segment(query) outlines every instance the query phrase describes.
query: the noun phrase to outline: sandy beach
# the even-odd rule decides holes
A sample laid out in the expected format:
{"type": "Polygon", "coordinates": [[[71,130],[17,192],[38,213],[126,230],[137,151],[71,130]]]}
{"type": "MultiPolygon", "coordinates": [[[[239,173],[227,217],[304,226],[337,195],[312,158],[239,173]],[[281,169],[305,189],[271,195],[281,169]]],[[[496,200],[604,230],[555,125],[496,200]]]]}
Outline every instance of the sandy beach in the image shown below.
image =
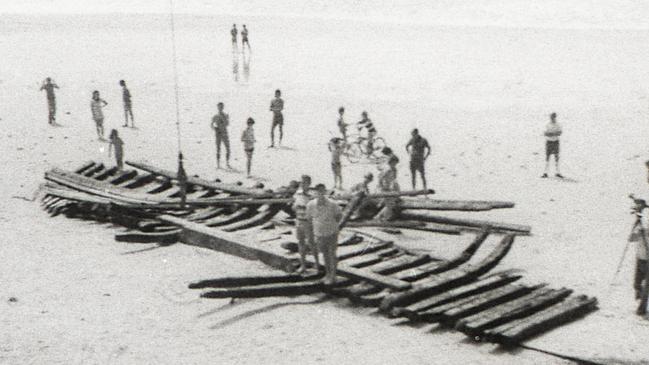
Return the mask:
{"type": "MultiPolygon", "coordinates": [[[[636,315],[632,284],[634,246],[627,252],[620,273],[613,277],[631,227],[629,192],[648,198],[645,172],[649,74],[646,65],[649,30],[617,27],[528,27],[404,24],[394,21],[354,21],[343,17],[241,16],[194,13],[176,15],[182,148],[188,173],[207,178],[279,186],[308,172],[316,181],[332,185],[326,141],[336,133],[337,108],[344,104],[348,123],[358,121],[363,110],[368,111],[380,134],[401,158],[399,177],[401,187],[411,186],[404,146],[414,126],[429,140],[433,152],[427,163],[429,181],[440,199],[489,199],[515,201],[516,208],[474,214],[470,217],[532,225],[532,237],[519,237],[500,268],[524,269],[526,278],[599,298],[600,312],[534,340],[533,344],[612,363],[640,363],[649,359],[649,350],[642,345],[649,334],[649,321],[636,315]],[[563,126],[561,169],[570,182],[540,178],[544,165],[543,128],[554,110],[563,126]],[[221,100],[231,118],[234,171],[215,170],[214,136],[208,124],[221,100]],[[281,89],[286,103],[284,148],[269,149],[270,103],[275,89],[281,89]],[[239,138],[249,116],[257,120],[253,179],[245,179],[245,158],[239,138]],[[250,27],[252,52],[249,61],[231,50],[229,30],[234,22],[250,27]]],[[[473,344],[457,332],[404,325],[338,299],[321,296],[230,301],[201,299],[186,287],[189,282],[219,276],[273,272],[262,264],[184,245],[158,248],[114,242],[115,227],[47,216],[32,199],[46,170],[55,166],[72,169],[91,159],[112,164],[106,144],[97,140],[89,108],[91,92],[98,89],[109,105],[105,108],[107,131],[117,127],[125,143],[125,159],[142,160],[173,170],[177,153],[171,36],[167,14],[4,14],[0,19],[0,48],[6,50],[0,77],[0,140],[3,168],[0,174],[0,227],[6,238],[0,248],[0,326],[0,364],[150,364],[260,363],[417,364],[445,363],[562,364],[563,360],[532,351],[505,352],[490,344],[473,344]],[[58,127],[48,127],[46,98],[39,88],[45,76],[57,82],[58,127]],[[126,80],[131,91],[137,129],[124,128],[119,80],[126,80]]],[[[447,258],[462,249],[447,238],[424,245],[406,231],[398,240],[447,258]]],[[[365,164],[343,166],[344,186],[349,187],[375,166],[365,164]]]]}

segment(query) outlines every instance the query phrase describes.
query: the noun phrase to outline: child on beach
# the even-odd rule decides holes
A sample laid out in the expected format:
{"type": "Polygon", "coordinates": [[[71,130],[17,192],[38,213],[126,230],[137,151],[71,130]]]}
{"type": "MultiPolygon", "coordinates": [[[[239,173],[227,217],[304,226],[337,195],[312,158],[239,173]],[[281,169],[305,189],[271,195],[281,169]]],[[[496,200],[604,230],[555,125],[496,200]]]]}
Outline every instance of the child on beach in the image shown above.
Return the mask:
{"type": "Polygon", "coordinates": [[[343,144],[344,142],[341,138],[335,137],[330,140],[329,146],[329,150],[332,154],[332,159],[331,163],[334,176],[334,188],[342,189],[342,176],[341,172],[342,168],[340,157],[343,151],[343,144]]]}
{"type": "Polygon", "coordinates": [[[241,140],[244,144],[244,152],[245,150],[247,160],[246,165],[247,177],[251,177],[251,165],[254,148],[255,139],[253,126],[255,122],[252,118],[248,118],[247,123],[247,127],[244,131],[242,135],[241,140]]]}
{"type": "Polygon", "coordinates": [[[119,83],[122,88],[123,94],[122,92],[124,107],[125,123],[122,127],[128,127],[129,114],[131,121],[131,127],[135,129],[134,123],[134,119],[132,109],[131,95],[128,89],[124,80],[120,80],[119,83]]]}
{"type": "Polygon", "coordinates": [[[115,154],[116,164],[119,170],[123,170],[123,143],[122,139],[118,136],[118,132],[116,129],[112,129],[110,135],[110,141],[109,148],[108,152],[110,157],[113,147],[114,147],[115,154]]]}
{"type": "Polygon", "coordinates": [[[99,140],[104,140],[104,129],[103,125],[104,117],[102,109],[105,106],[109,104],[100,97],[99,91],[95,90],[92,95],[91,105],[91,110],[93,119],[96,125],[97,132],[99,140]]]}

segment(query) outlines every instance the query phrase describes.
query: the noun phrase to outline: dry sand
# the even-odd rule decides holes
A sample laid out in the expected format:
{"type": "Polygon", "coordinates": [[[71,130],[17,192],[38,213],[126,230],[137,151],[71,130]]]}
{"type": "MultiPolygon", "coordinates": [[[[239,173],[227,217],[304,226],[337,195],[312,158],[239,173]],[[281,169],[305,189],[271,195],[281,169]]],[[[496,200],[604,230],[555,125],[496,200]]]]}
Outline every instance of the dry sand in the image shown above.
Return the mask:
{"type": "MultiPolygon", "coordinates": [[[[649,335],[648,322],[636,316],[631,285],[634,252],[628,252],[618,277],[612,278],[632,222],[627,194],[647,192],[643,164],[646,157],[648,73],[645,69],[649,32],[642,30],[546,29],[408,26],[332,20],[210,16],[179,16],[177,25],[182,141],[188,172],[214,179],[214,139],[208,126],[217,101],[224,101],[232,119],[233,166],[245,169],[239,137],[248,115],[256,119],[255,179],[275,187],[306,172],[330,185],[329,157],[324,144],[335,128],[337,106],[346,105],[349,122],[356,121],[362,110],[368,110],[380,132],[402,157],[400,185],[410,186],[403,148],[411,128],[417,126],[434,148],[428,165],[429,177],[440,198],[515,200],[516,209],[471,215],[533,225],[533,236],[519,239],[501,267],[524,269],[529,280],[573,288],[576,292],[599,297],[601,310],[586,319],[538,338],[530,344],[592,358],[637,361],[649,359],[644,339],[649,335]],[[543,129],[550,111],[556,111],[564,126],[562,171],[577,183],[538,179],[543,168],[543,129]],[[239,82],[234,80],[228,29],[233,22],[249,24],[253,49],[247,82],[242,59],[238,56],[239,82]],[[286,102],[286,148],[268,150],[269,103],[275,88],[282,88],[286,102]]],[[[114,242],[112,227],[46,216],[31,199],[48,167],[73,168],[90,159],[109,162],[105,144],[97,141],[89,110],[90,93],[96,88],[107,101],[107,130],[123,124],[119,79],[125,79],[132,90],[137,129],[120,129],[128,159],[145,159],[161,167],[174,168],[176,152],[170,36],[167,17],[154,15],[4,16],[0,20],[0,48],[6,50],[0,77],[0,112],[2,157],[0,227],[6,238],[0,246],[0,326],[0,364],[161,363],[470,363],[562,363],[558,359],[530,351],[506,353],[489,344],[473,345],[461,334],[399,324],[342,301],[313,296],[240,301],[202,300],[185,286],[192,281],[216,276],[271,272],[261,264],[183,245],[133,252],[146,247],[114,242]],[[60,85],[57,96],[59,128],[48,127],[44,94],[37,89],[48,75],[60,85]]],[[[357,182],[371,165],[344,166],[345,186],[357,182]]],[[[426,247],[439,256],[449,256],[461,248],[445,239],[426,247]]],[[[244,180],[242,173],[219,171],[218,176],[228,181],[244,180]]],[[[403,241],[421,246],[407,233],[403,241]]]]}

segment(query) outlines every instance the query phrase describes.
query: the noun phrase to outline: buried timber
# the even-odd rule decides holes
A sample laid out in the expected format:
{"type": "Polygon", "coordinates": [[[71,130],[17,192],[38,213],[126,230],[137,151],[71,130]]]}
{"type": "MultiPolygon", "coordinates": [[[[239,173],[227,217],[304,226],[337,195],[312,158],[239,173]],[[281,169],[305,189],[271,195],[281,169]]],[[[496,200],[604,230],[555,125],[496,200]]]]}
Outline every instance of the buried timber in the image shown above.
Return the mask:
{"type": "Polygon", "coordinates": [[[202,298],[249,298],[273,296],[289,296],[321,292],[346,297],[356,303],[377,308],[387,316],[402,317],[411,321],[435,323],[457,329],[472,338],[508,345],[517,345],[533,337],[580,318],[596,309],[597,299],[577,294],[568,288],[553,288],[547,283],[527,283],[521,275],[511,271],[498,271],[497,266],[508,253],[518,235],[529,235],[532,228],[522,225],[482,220],[450,218],[437,211],[484,211],[514,207],[511,202],[420,199],[433,191],[413,191],[396,194],[331,194],[330,199],[343,208],[342,229],[336,253],[338,259],[337,276],[334,284],[325,284],[319,271],[301,275],[293,273],[298,268],[297,245],[293,242],[295,219],[291,204],[297,188],[292,185],[271,190],[262,186],[246,187],[241,185],[188,177],[184,186],[177,181],[175,173],[142,163],[127,162],[133,169],[106,168],[102,163],[88,162],[74,171],[55,169],[46,172],[41,191],[43,208],[50,214],[113,223],[127,228],[116,235],[116,239],[123,242],[169,245],[179,242],[203,247],[264,263],[287,274],[256,277],[230,277],[202,280],[191,284],[189,288],[202,290],[202,298]],[[368,227],[397,235],[402,230],[420,230],[427,240],[438,235],[456,235],[467,246],[455,257],[443,259],[407,249],[394,242],[373,236],[368,227]],[[399,199],[398,207],[389,220],[380,219],[382,199],[399,199]],[[497,242],[492,248],[484,244],[488,238],[495,238],[497,242]],[[364,214],[356,212],[362,203],[364,214]]]}

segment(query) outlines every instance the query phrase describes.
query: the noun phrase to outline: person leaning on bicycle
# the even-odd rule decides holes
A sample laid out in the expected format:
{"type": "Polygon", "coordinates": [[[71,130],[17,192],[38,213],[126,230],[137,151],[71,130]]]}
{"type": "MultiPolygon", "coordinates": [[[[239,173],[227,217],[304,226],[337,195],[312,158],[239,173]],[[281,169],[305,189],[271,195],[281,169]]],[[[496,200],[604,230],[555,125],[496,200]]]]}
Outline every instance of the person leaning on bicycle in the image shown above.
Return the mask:
{"type": "Polygon", "coordinates": [[[364,127],[367,131],[367,147],[366,153],[368,156],[372,154],[374,150],[373,146],[374,142],[377,132],[372,122],[368,117],[368,113],[364,110],[362,113],[362,120],[356,123],[359,133],[364,127]]]}

